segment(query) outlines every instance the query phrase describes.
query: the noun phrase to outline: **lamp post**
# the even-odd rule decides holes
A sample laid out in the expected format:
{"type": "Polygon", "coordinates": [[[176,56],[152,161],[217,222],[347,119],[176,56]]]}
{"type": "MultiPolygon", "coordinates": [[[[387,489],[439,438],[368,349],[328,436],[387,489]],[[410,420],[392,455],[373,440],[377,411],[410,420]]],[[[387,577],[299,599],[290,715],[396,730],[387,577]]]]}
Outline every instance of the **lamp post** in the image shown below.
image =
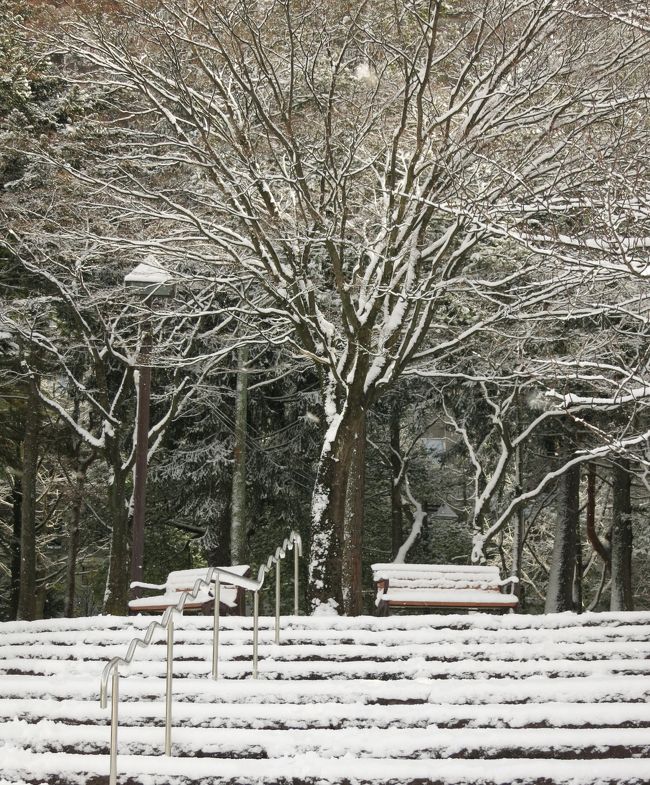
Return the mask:
{"type": "MultiPolygon", "coordinates": [[[[152,342],[151,327],[148,314],[143,331],[141,348],[138,359],[138,400],[136,422],[136,435],[133,507],[131,569],[131,581],[143,581],[144,532],[146,488],[146,482],[148,466],[148,445],[150,416],[151,370],[150,358],[152,342]]],[[[138,265],[125,276],[125,285],[138,291],[144,303],[148,308],[152,297],[169,297],[175,292],[169,274],[157,264],[145,262],[138,265]]],[[[140,596],[140,589],[135,589],[135,595],[140,596]]]]}

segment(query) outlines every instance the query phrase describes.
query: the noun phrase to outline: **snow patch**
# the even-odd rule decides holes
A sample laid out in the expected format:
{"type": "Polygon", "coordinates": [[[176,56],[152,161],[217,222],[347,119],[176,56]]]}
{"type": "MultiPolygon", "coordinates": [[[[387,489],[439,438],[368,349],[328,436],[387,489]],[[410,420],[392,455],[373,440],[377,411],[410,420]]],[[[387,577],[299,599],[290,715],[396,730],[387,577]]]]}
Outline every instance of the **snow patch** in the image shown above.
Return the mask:
{"type": "Polygon", "coordinates": [[[329,598],[325,603],[318,599],[315,599],[313,605],[312,616],[329,617],[334,617],[339,616],[338,610],[339,604],[335,599],[329,598]]]}

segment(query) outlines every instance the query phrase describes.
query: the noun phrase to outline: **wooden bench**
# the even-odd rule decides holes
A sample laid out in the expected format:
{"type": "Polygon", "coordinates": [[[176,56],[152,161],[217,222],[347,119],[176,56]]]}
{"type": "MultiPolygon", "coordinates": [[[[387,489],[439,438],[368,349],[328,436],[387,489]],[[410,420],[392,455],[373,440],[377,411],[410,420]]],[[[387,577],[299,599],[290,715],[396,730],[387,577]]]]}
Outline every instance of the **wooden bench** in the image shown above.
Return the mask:
{"type": "MultiPolygon", "coordinates": [[[[139,582],[131,582],[131,589],[138,588],[162,590],[162,594],[136,598],[129,601],[129,613],[162,613],[168,606],[176,605],[182,591],[192,591],[196,580],[206,578],[208,567],[170,572],[164,584],[154,584],[139,582]]],[[[240,587],[231,585],[222,579],[220,590],[220,613],[232,613],[244,615],[244,590],[240,587]]],[[[212,589],[202,588],[195,599],[187,599],[183,611],[206,613],[212,613],[214,598],[212,589]]],[[[222,568],[241,577],[246,576],[250,570],[249,565],[236,565],[222,568]]]]}
{"type": "Polygon", "coordinates": [[[381,563],[372,565],[373,575],[377,590],[376,603],[380,615],[387,615],[391,607],[408,607],[486,609],[506,611],[514,611],[518,603],[518,597],[514,594],[502,592],[506,586],[518,583],[517,577],[501,580],[498,568],[493,566],[473,566],[381,563]]]}

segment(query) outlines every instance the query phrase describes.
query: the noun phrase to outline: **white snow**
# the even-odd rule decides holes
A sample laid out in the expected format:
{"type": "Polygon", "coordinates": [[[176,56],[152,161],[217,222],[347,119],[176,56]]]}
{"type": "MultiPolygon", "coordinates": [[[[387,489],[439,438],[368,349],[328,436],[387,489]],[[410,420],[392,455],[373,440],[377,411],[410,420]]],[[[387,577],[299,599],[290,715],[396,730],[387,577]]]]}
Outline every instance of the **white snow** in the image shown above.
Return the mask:
{"type": "MultiPolygon", "coordinates": [[[[147,785],[168,785],[173,777],[186,781],[188,776],[205,783],[230,781],[252,783],[277,780],[285,781],[311,779],[321,783],[348,782],[352,783],[369,782],[383,783],[417,779],[430,780],[450,785],[469,785],[473,783],[493,783],[497,785],[510,785],[536,778],[550,780],[556,785],[604,785],[608,783],[647,783],[650,779],[650,759],[600,759],[592,767],[579,760],[526,759],[490,760],[447,760],[325,759],[315,753],[271,760],[241,760],[189,759],[159,756],[124,755],[119,758],[120,768],[147,785]]],[[[69,781],[82,785],[91,777],[109,774],[107,756],[89,756],[62,754],[44,756],[6,746],[3,750],[6,763],[15,773],[32,781],[34,777],[47,777],[53,774],[65,776],[69,781]]]]}
{"type": "Polygon", "coordinates": [[[386,601],[392,604],[443,606],[458,607],[459,605],[477,607],[485,606],[492,607],[496,606],[515,607],[519,601],[516,596],[501,593],[497,591],[490,591],[466,589],[430,589],[390,588],[384,592],[378,592],[377,601],[386,601]]]}
{"type": "MultiPolygon", "coordinates": [[[[283,778],[331,783],[404,783],[417,778],[461,785],[528,783],[542,777],[556,785],[640,785],[650,780],[650,613],[530,616],[456,615],[377,617],[282,617],[282,645],[273,644],[273,618],[260,619],[260,678],[250,679],[251,618],[229,617],[222,620],[220,680],[209,679],[211,617],[184,617],[177,620],[173,692],[173,756],[163,756],[165,645],[154,645],[121,674],[118,773],[142,785],[187,785],[189,779],[203,784],[276,783],[283,778]]],[[[109,715],[98,704],[99,675],[107,659],[123,652],[130,638],[147,627],[151,617],[99,617],[0,624],[0,765],[5,784],[62,781],[81,785],[108,772],[109,715]]],[[[473,574],[483,580],[490,574],[484,569],[473,574]]]]}
{"type": "Polygon", "coordinates": [[[124,278],[125,282],[130,285],[153,284],[163,284],[169,281],[171,277],[169,273],[162,268],[159,264],[152,263],[152,259],[148,262],[144,262],[139,264],[129,273],[124,278]]]}

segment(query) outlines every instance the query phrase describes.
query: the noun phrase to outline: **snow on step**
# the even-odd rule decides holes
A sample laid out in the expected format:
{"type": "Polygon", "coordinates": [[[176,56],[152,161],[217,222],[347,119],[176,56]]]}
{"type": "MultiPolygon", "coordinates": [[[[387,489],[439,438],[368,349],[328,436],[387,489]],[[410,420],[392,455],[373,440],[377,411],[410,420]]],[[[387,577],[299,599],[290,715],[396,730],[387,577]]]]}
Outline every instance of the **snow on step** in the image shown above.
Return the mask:
{"type": "MultiPolygon", "coordinates": [[[[259,678],[269,680],[288,679],[302,680],[327,679],[379,679],[384,680],[407,679],[446,679],[463,677],[481,679],[504,678],[524,678],[536,676],[559,677],[585,677],[623,674],[627,675],[650,674],[650,659],[615,659],[580,661],[573,660],[492,661],[478,661],[432,662],[418,656],[406,661],[331,661],[306,662],[276,661],[268,657],[259,661],[259,678]]],[[[74,676],[88,672],[88,665],[84,662],[53,660],[35,660],[7,659],[0,667],[0,673],[18,673],[53,676],[74,676]]],[[[204,661],[175,661],[174,674],[178,679],[209,677],[210,663],[204,661]]],[[[221,678],[241,680],[251,675],[251,664],[247,662],[223,662],[220,666],[221,678]]],[[[125,672],[134,675],[156,677],[163,675],[163,663],[136,660],[125,672]]]]}
{"type": "MultiPolygon", "coordinates": [[[[174,733],[174,754],[180,756],[202,756],[248,758],[273,758],[314,753],[326,758],[338,758],[346,756],[378,758],[462,758],[539,757],[552,752],[555,758],[575,758],[586,754],[591,758],[613,757],[625,749],[635,757],[648,754],[650,746],[650,735],[646,729],[574,729],[570,735],[563,729],[466,729],[462,734],[450,729],[392,729],[389,734],[379,728],[334,730],[315,729],[295,730],[290,733],[279,730],[219,729],[182,727],[174,733]]],[[[43,753],[62,752],[71,747],[91,754],[108,753],[109,729],[99,726],[71,726],[44,720],[35,725],[16,720],[0,724],[0,736],[5,744],[43,753]]],[[[155,754],[161,750],[162,729],[153,727],[139,728],[121,728],[119,740],[119,754],[155,754]]]]}
{"type": "MultiPolygon", "coordinates": [[[[387,681],[371,680],[242,680],[181,679],[174,682],[173,690],[174,700],[195,703],[229,704],[233,703],[372,703],[389,704],[432,703],[436,704],[556,702],[596,703],[625,701],[633,703],[650,701],[650,679],[645,676],[628,676],[602,677],[594,676],[587,678],[544,678],[487,680],[467,679],[440,680],[412,679],[387,681]]],[[[56,678],[41,676],[14,676],[0,677],[0,697],[17,697],[98,700],[98,673],[93,673],[92,678],[73,676],[56,678]]],[[[161,700],[164,690],[164,679],[126,677],[120,684],[120,701],[161,700]]]]}
{"type": "MultiPolygon", "coordinates": [[[[261,619],[260,679],[251,680],[251,619],[231,617],[222,621],[220,680],[208,679],[212,619],[199,617],[177,620],[173,694],[173,758],[162,756],[164,701],[164,644],[140,652],[120,682],[119,770],[134,785],[213,785],[277,784],[293,779],[305,783],[358,783],[494,785],[516,781],[521,785],[614,785],[650,783],[650,613],[497,617],[486,614],[376,618],[282,618],[282,646],[273,645],[273,619],[261,619]]],[[[135,633],[144,631],[150,618],[99,618],[0,624],[0,785],[82,783],[106,776],[109,714],[97,705],[99,676],[107,658],[123,652],[135,633]]]]}
{"type": "MultiPolygon", "coordinates": [[[[412,783],[425,781],[430,785],[510,785],[514,782],[523,785],[552,782],[556,785],[635,785],[650,782],[650,759],[605,759],[590,767],[580,760],[519,759],[501,760],[453,760],[327,759],[314,755],[299,755],[275,760],[232,760],[196,759],[191,761],[181,758],[154,756],[123,756],[119,759],[123,770],[129,772],[129,780],[166,785],[185,784],[189,777],[203,785],[253,785],[259,783],[297,781],[322,785],[352,781],[361,785],[365,783],[412,783]]],[[[81,781],[108,774],[108,761],[98,756],[70,755],[37,755],[28,751],[5,747],[5,775],[27,779],[81,781]]]]}
{"type": "MultiPolygon", "coordinates": [[[[496,660],[507,662],[526,660],[560,660],[569,659],[592,660],[619,659],[650,659],[650,641],[619,640],[591,641],[587,650],[584,642],[545,641],[542,653],[538,642],[480,643],[468,642],[452,645],[448,642],[422,642],[395,643],[386,651],[376,644],[352,643],[332,649],[323,644],[305,643],[286,643],[279,646],[260,644],[260,658],[279,661],[327,659],[337,661],[370,660],[377,662],[418,658],[431,661],[478,660],[496,660]]],[[[78,649],[72,646],[51,643],[0,645],[0,664],[6,670],[11,659],[78,660],[78,649]]],[[[126,641],[102,645],[83,643],[83,659],[105,661],[110,658],[123,655],[126,641]]],[[[206,659],[206,637],[197,642],[177,642],[174,649],[176,661],[206,659]]],[[[224,645],[221,654],[222,661],[251,659],[251,642],[224,645]]],[[[167,649],[162,645],[154,645],[146,655],[149,662],[164,662],[167,649]]]]}
{"type": "MultiPolygon", "coordinates": [[[[586,632],[591,628],[601,630],[634,627],[644,628],[647,635],[650,622],[650,611],[621,613],[548,614],[543,616],[523,615],[496,616],[482,613],[468,614],[394,616],[386,618],[370,616],[348,617],[282,617],[284,629],[319,631],[334,634],[340,639],[345,631],[375,631],[383,635],[391,631],[415,632],[436,630],[443,634],[449,630],[492,631],[520,630],[525,631],[558,630],[572,628],[586,632]]],[[[1,623],[0,628],[4,638],[6,634],[26,633],[31,636],[41,633],[69,632],[72,628],[76,635],[95,630],[105,636],[113,631],[127,631],[129,640],[133,630],[145,630],[152,619],[147,616],[94,616],[75,619],[59,618],[31,622],[21,621],[1,623]]],[[[180,619],[178,630],[211,630],[212,620],[208,617],[189,616],[180,619]]],[[[227,630],[252,630],[252,620],[248,617],[222,617],[222,627],[227,630]]],[[[260,617],[260,630],[272,629],[275,619],[260,617]]]]}
{"type": "MultiPolygon", "coordinates": [[[[570,728],[593,727],[650,727],[650,703],[586,703],[552,702],[533,704],[438,704],[308,703],[229,703],[227,712],[211,703],[193,703],[177,701],[174,706],[173,726],[220,728],[283,729],[366,727],[382,728],[477,727],[501,728],[542,727],[570,728]]],[[[15,719],[33,723],[43,720],[60,721],[65,720],[88,725],[109,725],[109,716],[95,701],[38,699],[0,699],[0,722],[15,719]]],[[[120,722],[121,726],[158,725],[164,722],[164,706],[162,702],[123,702],[120,707],[120,722]]]]}

